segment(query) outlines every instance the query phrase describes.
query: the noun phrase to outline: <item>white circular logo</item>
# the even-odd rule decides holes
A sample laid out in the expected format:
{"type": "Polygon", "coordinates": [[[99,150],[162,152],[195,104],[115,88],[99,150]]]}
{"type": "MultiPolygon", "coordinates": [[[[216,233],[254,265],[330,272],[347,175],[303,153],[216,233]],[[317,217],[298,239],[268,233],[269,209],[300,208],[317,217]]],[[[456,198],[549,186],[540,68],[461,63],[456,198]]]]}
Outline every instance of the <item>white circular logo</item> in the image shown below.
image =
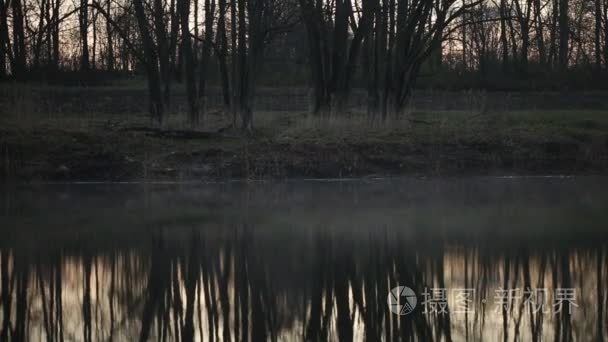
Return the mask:
{"type": "Polygon", "coordinates": [[[389,292],[387,302],[390,310],[395,314],[402,315],[406,315],[411,313],[415,309],[417,302],[417,298],[415,292],[411,288],[403,286],[399,286],[394,288],[389,292]]]}

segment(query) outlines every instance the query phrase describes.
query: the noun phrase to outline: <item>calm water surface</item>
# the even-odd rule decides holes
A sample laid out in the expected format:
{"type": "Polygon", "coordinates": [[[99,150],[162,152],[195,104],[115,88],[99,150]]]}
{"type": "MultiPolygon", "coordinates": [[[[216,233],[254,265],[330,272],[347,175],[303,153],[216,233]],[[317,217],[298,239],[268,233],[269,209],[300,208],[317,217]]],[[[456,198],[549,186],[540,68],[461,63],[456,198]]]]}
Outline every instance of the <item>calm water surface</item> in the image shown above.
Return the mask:
{"type": "Polygon", "coordinates": [[[277,183],[175,184],[80,184],[11,186],[0,189],[0,341],[131,341],[135,340],[188,341],[428,341],[601,341],[608,338],[606,299],[608,295],[608,178],[466,178],[417,180],[413,179],[339,182],[298,181],[277,183]]]}

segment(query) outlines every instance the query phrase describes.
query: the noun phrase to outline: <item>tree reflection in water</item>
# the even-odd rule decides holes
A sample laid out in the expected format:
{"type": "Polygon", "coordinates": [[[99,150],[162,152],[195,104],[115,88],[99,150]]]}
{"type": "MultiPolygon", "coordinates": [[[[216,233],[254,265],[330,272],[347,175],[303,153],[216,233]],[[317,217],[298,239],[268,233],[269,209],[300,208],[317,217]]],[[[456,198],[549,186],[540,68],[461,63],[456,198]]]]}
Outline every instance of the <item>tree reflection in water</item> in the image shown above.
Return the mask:
{"type": "Polygon", "coordinates": [[[333,184],[224,185],[181,188],[131,188],[126,186],[50,188],[0,192],[3,224],[0,233],[0,341],[46,340],[51,341],[176,341],[430,341],[603,341],[607,333],[608,240],[605,231],[607,194],[598,179],[473,179],[440,181],[406,180],[393,182],[333,184]],[[390,289],[400,285],[414,289],[419,303],[411,315],[392,314],[387,302],[390,289]],[[430,289],[447,289],[445,313],[429,310],[423,294],[430,289]],[[555,302],[562,288],[575,288],[577,308],[556,313],[555,302]],[[524,290],[547,289],[546,313],[521,297],[524,290]],[[463,313],[452,290],[472,288],[475,292],[463,313]],[[499,290],[520,289],[519,295],[497,301],[499,290]]]}
{"type": "Polygon", "coordinates": [[[219,236],[208,237],[202,230],[194,230],[185,241],[168,240],[168,229],[157,230],[148,244],[136,249],[95,250],[83,245],[35,255],[22,253],[16,248],[2,248],[0,262],[1,266],[2,340],[21,341],[42,339],[50,341],[79,340],[180,340],[184,341],[339,340],[387,340],[514,340],[602,340],[606,333],[606,246],[602,244],[579,249],[557,247],[535,250],[523,244],[516,249],[489,247],[481,241],[437,246],[379,233],[362,242],[325,232],[314,234],[308,239],[279,240],[255,237],[253,226],[238,226],[219,236]],[[497,308],[492,298],[498,289],[547,289],[553,296],[558,288],[578,288],[577,307],[569,315],[566,310],[558,314],[537,312],[531,303],[513,299],[512,305],[497,308]],[[448,298],[448,314],[423,313],[422,296],[425,288],[473,288],[476,292],[470,312],[452,313],[453,298],[448,298]],[[412,314],[399,316],[388,311],[387,298],[389,290],[397,285],[408,285],[418,294],[418,306],[412,314]]]}

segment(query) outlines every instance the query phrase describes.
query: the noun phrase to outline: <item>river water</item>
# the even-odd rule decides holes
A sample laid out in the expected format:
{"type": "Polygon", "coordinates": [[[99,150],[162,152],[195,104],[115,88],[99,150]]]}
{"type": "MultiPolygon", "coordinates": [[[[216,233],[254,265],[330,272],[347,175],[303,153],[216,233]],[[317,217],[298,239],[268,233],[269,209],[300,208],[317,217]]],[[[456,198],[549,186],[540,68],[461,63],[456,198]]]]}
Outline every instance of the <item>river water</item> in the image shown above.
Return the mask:
{"type": "Polygon", "coordinates": [[[161,340],[206,341],[391,341],[395,340],[492,341],[595,341],[608,338],[606,299],[608,295],[608,177],[568,177],[492,178],[478,178],[255,182],[152,184],[48,184],[13,186],[1,188],[0,255],[0,340],[105,341],[161,340]]]}

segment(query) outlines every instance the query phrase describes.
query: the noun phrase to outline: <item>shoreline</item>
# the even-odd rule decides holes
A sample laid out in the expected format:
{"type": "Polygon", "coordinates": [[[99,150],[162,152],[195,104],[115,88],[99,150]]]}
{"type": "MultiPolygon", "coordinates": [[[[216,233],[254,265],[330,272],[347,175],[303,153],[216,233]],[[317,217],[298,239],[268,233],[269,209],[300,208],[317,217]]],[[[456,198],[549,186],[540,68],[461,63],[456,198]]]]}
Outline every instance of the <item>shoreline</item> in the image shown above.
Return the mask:
{"type": "Polygon", "coordinates": [[[246,141],[240,141],[236,147],[183,148],[153,154],[146,152],[146,144],[137,144],[99,153],[97,144],[80,144],[71,151],[69,147],[57,149],[47,142],[36,147],[4,143],[1,167],[4,180],[24,182],[86,182],[211,181],[293,179],[324,179],[450,176],[526,176],[601,175],[608,171],[608,159],[606,155],[590,158],[581,156],[579,149],[569,145],[549,144],[539,145],[529,150],[507,150],[497,146],[490,148],[433,145],[425,147],[378,142],[374,144],[356,145],[349,144],[317,146],[306,144],[287,145],[246,141]]]}
{"type": "Polygon", "coordinates": [[[188,180],[223,181],[237,179],[277,179],[306,178],[323,179],[410,176],[501,176],[524,175],[590,175],[605,174],[608,169],[608,111],[550,111],[546,112],[505,112],[481,114],[466,112],[428,112],[412,113],[406,120],[390,122],[384,125],[371,125],[363,120],[346,117],[324,119],[307,117],[301,113],[259,113],[255,131],[248,136],[227,127],[226,118],[220,115],[207,117],[206,131],[171,129],[161,131],[147,128],[142,121],[112,121],[113,117],[44,119],[30,120],[0,121],[0,179],[11,181],[173,181],[188,180]]]}

